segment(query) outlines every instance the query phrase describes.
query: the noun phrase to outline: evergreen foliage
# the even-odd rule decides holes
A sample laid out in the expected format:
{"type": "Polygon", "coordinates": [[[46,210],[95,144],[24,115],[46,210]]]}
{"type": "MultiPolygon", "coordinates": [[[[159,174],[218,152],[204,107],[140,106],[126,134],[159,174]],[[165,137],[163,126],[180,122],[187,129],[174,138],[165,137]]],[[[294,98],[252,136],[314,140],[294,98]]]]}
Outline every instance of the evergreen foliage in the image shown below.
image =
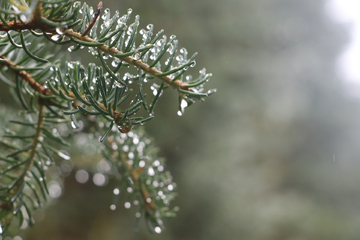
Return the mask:
{"type": "Polygon", "coordinates": [[[175,36],[166,37],[161,29],[157,34],[153,30],[153,25],[149,24],[144,29],[140,29],[139,16],[135,16],[135,21],[131,22],[131,8],[122,17],[117,10],[112,16],[109,9],[102,9],[102,2],[94,9],[86,4],[71,0],[42,1],[38,0],[0,0],[0,8],[0,79],[9,86],[10,91],[23,110],[5,125],[0,142],[1,147],[0,160],[0,232],[4,237],[8,234],[10,226],[33,225],[32,210],[42,207],[49,198],[48,182],[51,178],[47,171],[51,165],[58,163],[58,159],[70,160],[70,155],[61,148],[70,146],[65,136],[59,126],[64,126],[98,138],[102,144],[100,148],[103,156],[111,168],[109,172],[120,182],[123,189],[127,189],[129,199],[136,200],[139,206],[139,215],[144,216],[149,230],[161,231],[163,217],[174,216],[178,208],[170,208],[170,203],[175,196],[175,186],[170,173],[164,170],[164,161],[158,158],[156,149],[142,128],[134,126],[142,125],[153,118],[156,104],[164,90],[172,88],[177,91],[179,100],[178,115],[182,115],[186,107],[212,94],[215,90],[204,91],[204,84],[211,76],[203,68],[198,76],[185,75],[188,69],[195,66],[196,53],[190,56],[185,48],[178,49],[178,42],[175,36]],[[86,48],[96,63],[91,63],[86,66],[77,61],[68,60],[74,52],[86,48]],[[84,129],[84,122],[92,126],[84,129]],[[65,48],[69,49],[67,53],[61,50],[65,48]]]}

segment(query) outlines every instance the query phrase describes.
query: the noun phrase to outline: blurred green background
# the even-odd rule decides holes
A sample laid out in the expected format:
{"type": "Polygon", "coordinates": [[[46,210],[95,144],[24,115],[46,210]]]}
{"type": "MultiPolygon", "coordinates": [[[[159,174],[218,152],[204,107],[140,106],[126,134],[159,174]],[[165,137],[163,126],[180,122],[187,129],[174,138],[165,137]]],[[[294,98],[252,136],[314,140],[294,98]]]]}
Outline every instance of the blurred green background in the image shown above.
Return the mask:
{"type": "MultiPolygon", "coordinates": [[[[199,52],[194,72],[204,67],[214,75],[206,88],[217,88],[218,92],[203,103],[196,104],[187,109],[182,117],[177,116],[177,99],[170,89],[158,103],[154,120],[146,125],[146,129],[154,138],[161,150],[159,154],[167,159],[167,169],[173,173],[179,195],[173,206],[180,206],[177,218],[164,220],[166,228],[161,235],[148,233],[143,222],[140,232],[133,233],[136,209],[126,209],[120,205],[114,212],[109,207],[112,202],[114,184],[110,181],[105,187],[97,187],[90,181],[85,184],[77,183],[73,173],[65,180],[63,195],[44,211],[39,211],[36,216],[38,224],[23,234],[24,240],[76,240],[114,239],[221,240],[245,239],[250,240],[340,240],[360,239],[360,101],[348,93],[344,82],[336,73],[337,59],[350,40],[349,27],[335,22],[324,12],[327,1],[271,0],[127,0],[116,1],[104,0],[104,8],[110,7],[112,14],[118,9],[122,15],[129,8],[141,16],[141,28],[152,22],[157,31],[163,28],[167,35],[176,34],[181,47],[186,47],[190,53],[199,52]]],[[[98,3],[94,1],[88,3],[95,7],[98,3]]],[[[83,58],[88,58],[88,54],[84,52],[83,58]]]]}

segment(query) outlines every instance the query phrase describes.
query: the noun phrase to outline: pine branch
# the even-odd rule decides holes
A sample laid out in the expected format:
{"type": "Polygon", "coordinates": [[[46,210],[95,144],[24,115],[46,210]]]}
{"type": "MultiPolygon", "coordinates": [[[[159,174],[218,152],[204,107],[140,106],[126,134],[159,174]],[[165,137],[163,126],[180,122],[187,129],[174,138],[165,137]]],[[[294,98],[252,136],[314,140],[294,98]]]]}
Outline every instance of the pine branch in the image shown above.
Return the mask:
{"type": "MultiPolygon", "coordinates": [[[[26,119],[18,119],[11,121],[12,129],[5,128],[0,144],[7,156],[0,155],[0,164],[6,168],[0,172],[0,229],[9,227],[13,218],[19,218],[20,226],[25,219],[32,226],[31,209],[41,207],[49,194],[45,179],[47,165],[55,163],[54,157],[70,160],[70,156],[59,150],[59,146],[69,146],[56,129],[57,124],[67,124],[80,131],[78,120],[96,123],[89,133],[97,137],[104,146],[102,153],[119,179],[121,185],[126,187],[130,199],[134,199],[134,205],[140,205],[137,216],[144,215],[150,231],[162,227],[162,218],[176,215],[177,208],[169,209],[170,203],[176,195],[173,191],[176,187],[169,172],[164,171],[164,161],[157,157],[156,151],[142,129],[134,130],[133,126],[142,125],[153,118],[155,105],[164,91],[170,87],[176,89],[179,97],[179,116],[183,113],[185,107],[212,94],[214,90],[204,91],[203,86],[211,76],[203,68],[197,78],[185,74],[189,68],[194,67],[196,53],[189,57],[184,47],[177,54],[178,42],[173,34],[167,39],[162,30],[153,36],[153,27],[150,23],[146,28],[138,31],[140,18],[136,15],[134,23],[128,24],[132,10],[121,16],[117,10],[112,17],[108,8],[101,13],[103,4],[99,3],[95,12],[85,3],[62,0],[54,2],[46,2],[41,0],[23,1],[6,0],[0,9],[0,30],[7,34],[0,36],[0,79],[13,90],[15,99],[23,106],[26,119]],[[71,53],[86,47],[94,58],[99,58],[101,65],[92,63],[84,67],[80,62],[66,61],[71,53]],[[68,54],[63,57],[58,56],[53,46],[70,45],[68,54]],[[161,79],[160,84],[153,82],[150,88],[153,94],[150,102],[145,90],[148,80],[161,79]],[[128,72],[120,73],[124,66],[134,66],[134,73],[128,72]],[[37,123],[32,121],[33,114],[39,114],[37,123]],[[139,35],[141,35],[141,43],[137,44],[139,35]]],[[[132,205],[128,201],[126,207],[132,205]]]]}

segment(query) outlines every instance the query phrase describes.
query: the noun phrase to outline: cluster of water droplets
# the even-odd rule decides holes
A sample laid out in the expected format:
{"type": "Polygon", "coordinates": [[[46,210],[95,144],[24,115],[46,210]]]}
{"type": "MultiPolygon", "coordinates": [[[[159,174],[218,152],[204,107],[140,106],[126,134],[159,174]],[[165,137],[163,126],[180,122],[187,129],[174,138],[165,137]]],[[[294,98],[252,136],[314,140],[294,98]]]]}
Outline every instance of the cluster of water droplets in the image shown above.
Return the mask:
{"type": "MultiPolygon", "coordinates": [[[[144,210],[144,204],[149,204],[149,206],[156,205],[156,209],[167,209],[175,195],[174,192],[176,185],[173,181],[170,173],[164,170],[164,160],[157,158],[155,154],[156,152],[149,139],[145,136],[143,131],[132,131],[130,132],[117,134],[114,138],[116,144],[112,144],[111,148],[112,150],[105,155],[117,156],[119,159],[119,164],[115,166],[126,171],[122,173],[123,179],[119,187],[113,188],[113,193],[116,200],[110,207],[111,210],[117,210],[117,204],[120,194],[124,193],[127,197],[127,202],[126,200],[123,206],[127,209],[129,209],[133,206],[137,206],[144,210]],[[143,194],[145,190],[147,192],[146,199],[138,193],[143,194]],[[132,172],[136,172],[140,175],[135,178],[132,172]],[[140,191],[139,187],[143,188],[140,191]],[[139,183],[136,181],[142,181],[139,183]]],[[[142,210],[135,214],[136,218],[139,218],[143,215],[142,210]]],[[[160,221],[161,216],[160,212],[156,214],[160,221]]],[[[161,228],[157,226],[158,233],[161,233],[161,228]]]]}

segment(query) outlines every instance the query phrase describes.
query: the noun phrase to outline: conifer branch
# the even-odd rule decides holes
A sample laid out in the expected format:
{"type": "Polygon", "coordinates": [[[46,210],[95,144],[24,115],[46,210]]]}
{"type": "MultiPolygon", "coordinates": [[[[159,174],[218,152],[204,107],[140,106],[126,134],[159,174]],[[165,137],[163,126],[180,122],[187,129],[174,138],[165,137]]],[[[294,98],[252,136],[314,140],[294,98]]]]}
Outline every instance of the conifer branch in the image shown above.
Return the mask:
{"type": "MultiPolygon", "coordinates": [[[[188,90],[187,86],[187,83],[182,82],[179,80],[173,81],[173,79],[168,76],[157,76],[162,74],[164,72],[158,71],[155,67],[151,67],[147,64],[130,56],[125,56],[127,57],[121,57],[120,59],[126,62],[131,65],[133,65],[139,69],[143,70],[144,72],[152,75],[162,80],[166,83],[175,88],[178,89],[178,88],[188,90]]],[[[73,31],[72,29],[68,29],[65,34],[66,36],[78,39],[82,41],[92,43],[96,42],[97,41],[87,36],[82,36],[82,35],[78,33],[73,31]]],[[[124,53],[118,50],[113,47],[111,48],[105,44],[97,47],[98,49],[115,57],[119,54],[124,54],[124,53]]]]}
{"type": "Polygon", "coordinates": [[[128,23],[132,10],[121,16],[117,10],[112,17],[109,9],[101,10],[103,5],[100,1],[94,14],[90,6],[71,0],[48,1],[36,0],[6,0],[0,14],[0,30],[7,33],[0,37],[0,67],[5,67],[11,71],[2,71],[0,79],[15,90],[15,95],[25,110],[25,115],[29,119],[11,121],[15,126],[15,131],[5,128],[3,137],[10,141],[0,139],[0,143],[8,155],[0,157],[1,164],[7,169],[0,171],[0,177],[3,181],[0,185],[0,231],[2,226],[9,227],[13,218],[20,217],[20,224],[25,221],[32,225],[30,203],[33,208],[41,207],[49,192],[46,185],[45,177],[47,166],[54,163],[53,154],[68,161],[71,158],[50,144],[48,140],[64,146],[70,146],[56,130],[56,123],[66,123],[78,129],[76,116],[87,115],[96,121],[98,128],[85,131],[95,136],[103,143],[102,155],[111,165],[111,170],[120,174],[121,186],[127,186],[128,197],[138,204],[140,216],[144,214],[150,231],[162,225],[162,217],[174,216],[178,208],[169,209],[170,203],[177,194],[173,191],[176,186],[170,173],[164,170],[164,160],[157,157],[157,151],[141,129],[132,131],[134,125],[142,125],[153,118],[154,108],[163,91],[170,86],[178,91],[180,116],[185,108],[198,100],[202,101],[215,90],[204,91],[203,85],[212,76],[203,69],[199,71],[200,76],[194,79],[189,75],[184,74],[190,67],[194,67],[196,53],[189,57],[185,47],[178,52],[178,42],[172,34],[168,39],[162,30],[155,34],[152,24],[147,25],[145,29],[139,29],[140,17],[136,15],[134,23],[128,23]],[[91,62],[86,68],[78,61],[66,61],[70,54],[60,57],[54,53],[53,46],[71,44],[69,51],[73,52],[86,46],[93,58],[100,58],[101,66],[91,62]],[[151,83],[150,89],[152,94],[146,96],[146,83],[153,78],[161,79],[161,84],[151,83]],[[119,72],[120,68],[132,65],[135,69],[119,72]],[[32,115],[38,114],[37,124],[32,121],[32,115]],[[23,211],[27,211],[28,219],[24,220],[23,211]],[[35,133],[28,136],[27,129],[35,133]],[[97,27],[101,23],[101,30],[97,27]]]}

